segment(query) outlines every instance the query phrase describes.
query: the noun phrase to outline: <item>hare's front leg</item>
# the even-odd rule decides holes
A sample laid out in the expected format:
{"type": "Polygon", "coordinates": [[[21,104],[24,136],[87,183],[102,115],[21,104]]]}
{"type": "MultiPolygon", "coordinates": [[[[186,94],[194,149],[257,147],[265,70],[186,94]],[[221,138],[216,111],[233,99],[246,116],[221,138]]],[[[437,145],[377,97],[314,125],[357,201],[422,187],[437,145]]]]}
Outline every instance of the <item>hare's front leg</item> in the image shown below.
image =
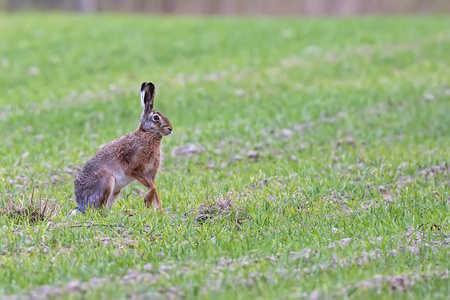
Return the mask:
{"type": "Polygon", "coordinates": [[[117,200],[117,198],[118,198],[120,194],[120,190],[116,192],[113,192],[111,196],[109,198],[106,204],[109,209],[112,209],[112,207],[117,200]]]}
{"type": "Polygon", "coordinates": [[[146,176],[138,175],[136,175],[132,177],[134,177],[142,184],[146,187],[147,187],[148,191],[144,197],[144,200],[146,204],[149,208],[153,205],[154,207],[162,213],[161,201],[160,200],[156,187],[154,183],[151,179],[146,176]]]}
{"type": "Polygon", "coordinates": [[[148,208],[149,206],[149,208],[153,205],[155,209],[159,210],[160,212],[164,212],[162,211],[161,202],[155,185],[153,183],[153,187],[149,189],[149,190],[145,196],[144,197],[145,202],[148,208]]]}

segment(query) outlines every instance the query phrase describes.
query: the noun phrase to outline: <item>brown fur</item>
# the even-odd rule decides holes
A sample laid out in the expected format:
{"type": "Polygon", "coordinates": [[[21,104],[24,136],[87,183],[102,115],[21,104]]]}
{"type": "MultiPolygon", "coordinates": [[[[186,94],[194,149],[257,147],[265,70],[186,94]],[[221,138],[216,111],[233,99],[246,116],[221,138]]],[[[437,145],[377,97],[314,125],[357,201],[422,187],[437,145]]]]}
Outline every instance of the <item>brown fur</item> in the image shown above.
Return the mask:
{"type": "Polygon", "coordinates": [[[135,180],[147,187],[148,191],[144,198],[147,207],[155,206],[155,208],[162,212],[161,203],[155,184],[155,178],[161,163],[161,155],[160,146],[163,136],[170,134],[173,128],[169,120],[162,113],[153,110],[153,103],[155,91],[153,84],[143,82],[141,90],[141,97],[143,109],[139,126],[137,130],[109,143],[99,151],[85,164],[76,177],[75,182],[75,194],[78,205],[78,210],[84,213],[88,207],[98,209],[106,205],[111,208],[123,188],[135,180]]]}

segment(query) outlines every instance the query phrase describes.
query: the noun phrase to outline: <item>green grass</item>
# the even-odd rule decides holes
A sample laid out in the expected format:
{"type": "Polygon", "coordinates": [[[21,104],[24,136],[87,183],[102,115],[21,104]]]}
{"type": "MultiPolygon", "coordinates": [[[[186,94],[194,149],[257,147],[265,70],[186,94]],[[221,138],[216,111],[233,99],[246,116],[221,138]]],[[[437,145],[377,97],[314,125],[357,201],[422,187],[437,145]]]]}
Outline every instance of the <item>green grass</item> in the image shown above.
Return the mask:
{"type": "Polygon", "coordinates": [[[450,151],[450,21],[448,17],[336,19],[287,19],[193,18],[105,15],[98,16],[15,14],[0,17],[0,262],[0,295],[35,296],[75,299],[144,297],[159,298],[269,299],[330,298],[436,299],[448,297],[450,283],[447,274],[450,267],[449,253],[450,151]],[[164,217],[145,207],[136,184],[127,187],[111,212],[93,212],[73,218],[66,217],[74,204],[73,185],[75,170],[107,142],[136,129],[141,111],[139,93],[141,82],[151,80],[158,86],[155,108],[170,118],[175,131],[163,141],[166,157],[156,183],[165,211],[164,217]],[[56,208],[53,216],[33,222],[9,213],[16,205],[39,207],[37,198],[56,208]],[[189,157],[173,155],[174,148],[190,143],[203,145],[205,152],[189,157]],[[230,201],[232,208],[218,209],[215,202],[230,201]],[[246,157],[249,150],[258,151],[258,161],[246,157]]]}

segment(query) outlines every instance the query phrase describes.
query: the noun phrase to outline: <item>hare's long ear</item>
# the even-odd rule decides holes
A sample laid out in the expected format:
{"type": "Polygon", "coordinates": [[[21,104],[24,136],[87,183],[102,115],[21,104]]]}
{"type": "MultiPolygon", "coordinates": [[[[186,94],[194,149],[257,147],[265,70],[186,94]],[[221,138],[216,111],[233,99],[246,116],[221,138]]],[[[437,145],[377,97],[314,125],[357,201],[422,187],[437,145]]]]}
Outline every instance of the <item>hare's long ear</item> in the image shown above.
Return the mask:
{"type": "Polygon", "coordinates": [[[141,86],[141,102],[144,109],[144,112],[148,112],[152,110],[153,110],[153,104],[155,92],[155,87],[153,83],[149,82],[143,82],[141,86]]]}

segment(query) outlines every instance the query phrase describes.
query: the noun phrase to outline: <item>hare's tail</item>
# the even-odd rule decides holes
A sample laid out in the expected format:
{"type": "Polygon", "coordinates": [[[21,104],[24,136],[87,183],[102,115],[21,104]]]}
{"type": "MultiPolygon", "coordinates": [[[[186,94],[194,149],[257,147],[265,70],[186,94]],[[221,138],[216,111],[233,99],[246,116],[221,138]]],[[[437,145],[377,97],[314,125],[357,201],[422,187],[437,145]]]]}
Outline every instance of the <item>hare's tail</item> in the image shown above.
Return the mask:
{"type": "Polygon", "coordinates": [[[78,208],[80,207],[75,207],[74,209],[70,211],[69,216],[73,216],[79,213],[85,214],[84,213],[83,211],[78,208]]]}

